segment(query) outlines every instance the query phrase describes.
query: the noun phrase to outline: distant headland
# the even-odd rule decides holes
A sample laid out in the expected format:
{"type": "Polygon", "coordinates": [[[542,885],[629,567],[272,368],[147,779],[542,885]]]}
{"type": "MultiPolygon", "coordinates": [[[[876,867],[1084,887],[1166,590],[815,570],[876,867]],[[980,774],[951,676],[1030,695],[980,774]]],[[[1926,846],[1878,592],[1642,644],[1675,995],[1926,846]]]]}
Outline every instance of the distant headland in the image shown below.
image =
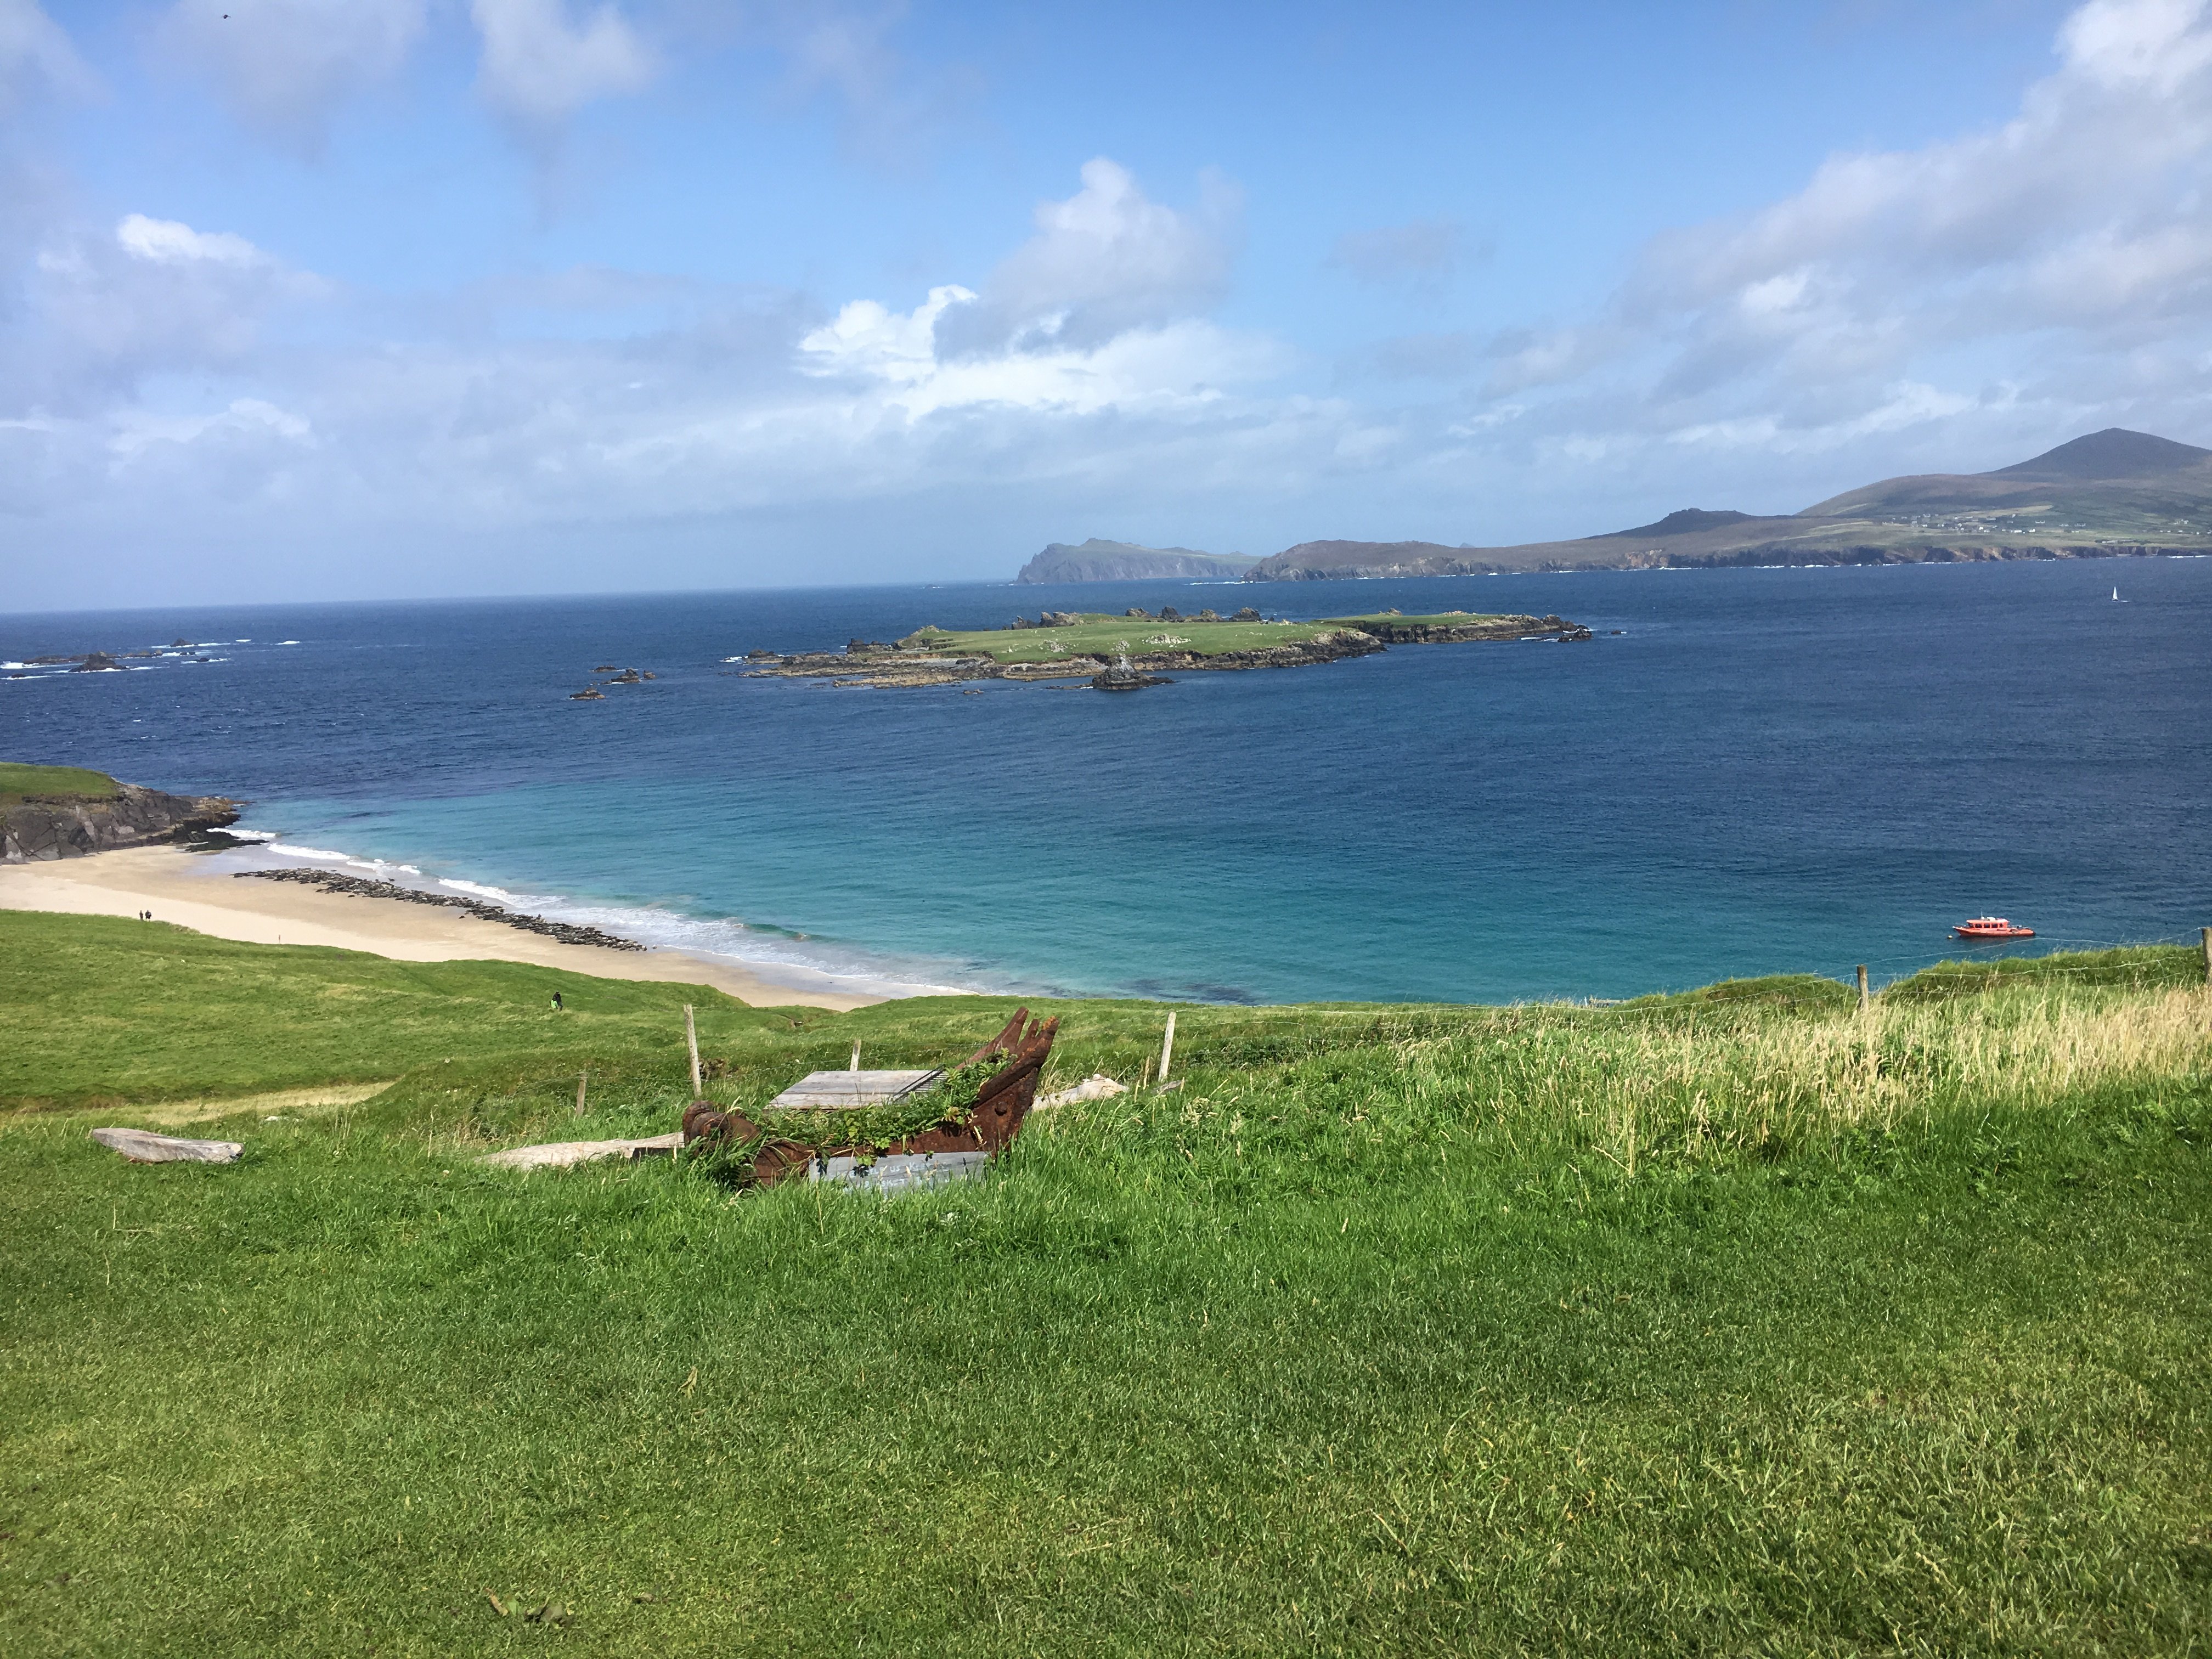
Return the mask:
{"type": "MultiPolygon", "coordinates": [[[[1939,473],[1893,477],[1843,493],[1790,515],[1759,515],[1732,510],[1684,508],[1646,525],[1564,541],[1501,546],[1450,545],[1418,541],[1316,540],[1301,543],[1242,570],[1249,581],[1456,575],[1521,572],[1777,566],[1822,566],[2067,559],[2212,552],[2212,450],[2115,427],[2077,438],[2025,462],[1978,475],[1939,473]]],[[[1023,569],[1021,582],[1131,580],[1205,574],[1108,559],[1056,558],[1098,548],[1157,557],[1207,556],[1092,541],[1076,550],[1055,544],[1023,569]]]]}
{"type": "Polygon", "coordinates": [[[1052,543],[1024,565],[1015,579],[1017,585],[1144,580],[1236,580],[1245,575],[1259,561],[1244,556],[1222,556],[1184,548],[1157,548],[1091,538],[1079,545],[1052,543]]]}

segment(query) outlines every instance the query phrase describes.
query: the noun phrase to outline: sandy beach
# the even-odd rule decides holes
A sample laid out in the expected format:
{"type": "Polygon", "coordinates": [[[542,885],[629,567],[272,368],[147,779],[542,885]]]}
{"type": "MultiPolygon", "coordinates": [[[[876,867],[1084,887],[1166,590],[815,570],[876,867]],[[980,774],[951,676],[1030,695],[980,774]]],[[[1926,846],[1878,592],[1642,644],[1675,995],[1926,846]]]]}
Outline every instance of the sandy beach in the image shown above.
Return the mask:
{"type": "Polygon", "coordinates": [[[782,985],[726,961],[665,949],[635,952],[564,943],[450,910],[385,899],[331,893],[289,883],[239,879],[207,868],[201,856],[164,846],[125,849],[64,860],[0,865],[0,908],[131,917],[149,910],[155,919],[223,939],[260,944],[331,946],[408,961],[496,960],[537,964],[605,978],[706,984],[752,1006],[809,1006],[842,1011],[881,1001],[883,998],[782,985]]]}

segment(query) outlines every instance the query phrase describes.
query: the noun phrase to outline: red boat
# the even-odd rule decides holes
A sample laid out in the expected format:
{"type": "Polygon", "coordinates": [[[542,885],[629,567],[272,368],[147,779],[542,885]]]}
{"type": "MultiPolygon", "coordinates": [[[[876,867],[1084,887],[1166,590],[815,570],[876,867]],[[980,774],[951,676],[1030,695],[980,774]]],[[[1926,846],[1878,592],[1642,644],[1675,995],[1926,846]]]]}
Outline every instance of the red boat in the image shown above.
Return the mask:
{"type": "Polygon", "coordinates": [[[2008,919],[1983,915],[1956,926],[1952,931],[1956,938],[1976,940],[2004,940],[2032,938],[2035,936],[2032,929],[2014,925],[2008,919]]]}

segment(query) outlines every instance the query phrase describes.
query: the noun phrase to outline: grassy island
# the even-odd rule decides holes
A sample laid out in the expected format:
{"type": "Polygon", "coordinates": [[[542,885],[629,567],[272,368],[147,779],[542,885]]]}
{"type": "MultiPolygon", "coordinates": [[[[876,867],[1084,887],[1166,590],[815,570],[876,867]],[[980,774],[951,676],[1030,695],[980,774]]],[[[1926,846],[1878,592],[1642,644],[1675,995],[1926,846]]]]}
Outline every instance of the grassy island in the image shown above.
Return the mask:
{"type": "MultiPolygon", "coordinates": [[[[1042,1112],[986,1182],[888,1200],[797,1185],[742,1195],[666,1161],[519,1176],[472,1161],[519,1141],[664,1131],[687,1096],[679,1004],[696,1004],[715,1100],[753,1103],[809,1068],[939,1064],[1004,1020],[1006,999],[929,998],[834,1015],[503,963],[430,964],[226,943],[153,924],[4,913],[0,1061],[0,1647],[21,1653],[519,1652],[550,1640],[597,1653],[2183,1653],[2212,1632],[2212,1000],[2195,953],[2151,950],[1945,968],[1893,986],[1863,1015],[1850,989],[1816,977],[1736,982],[1614,1007],[1349,1006],[1181,1010],[1182,1086],[1042,1112]],[[126,1165],[86,1138],[106,1122],[232,1137],[249,1149],[234,1167],[126,1165]]],[[[1101,1070],[1134,1085],[1158,1047],[1160,1007],[1067,1001],[1048,1087],[1101,1070]]]]}
{"type": "Polygon", "coordinates": [[[1045,612],[1034,623],[1021,617],[1006,629],[956,631],[927,625],[892,643],[854,640],[843,652],[781,654],[759,650],[746,658],[755,673],[772,677],[847,677],[854,684],[919,685],[979,678],[1069,678],[1091,677],[1124,656],[1139,670],[1216,671],[1298,666],[1370,654],[1393,644],[1508,640],[1536,637],[1587,641],[1590,630],[1559,617],[1450,611],[1413,617],[1392,612],[1305,622],[1267,621],[1250,610],[1224,619],[1208,611],[1194,617],[1045,612]]]}

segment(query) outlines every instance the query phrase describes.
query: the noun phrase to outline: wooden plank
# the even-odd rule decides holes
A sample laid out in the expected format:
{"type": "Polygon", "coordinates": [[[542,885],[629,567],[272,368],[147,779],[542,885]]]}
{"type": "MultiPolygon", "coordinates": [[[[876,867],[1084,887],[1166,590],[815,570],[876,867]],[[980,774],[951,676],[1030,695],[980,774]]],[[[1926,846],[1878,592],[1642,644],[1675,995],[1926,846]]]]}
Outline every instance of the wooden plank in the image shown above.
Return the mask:
{"type": "Polygon", "coordinates": [[[833,1071],[812,1073],[785,1090],[769,1103],[773,1108],[819,1109],[847,1109],[903,1099],[937,1082],[944,1074],[939,1070],[879,1070],[872,1071],[833,1071]]]}
{"type": "Polygon", "coordinates": [[[121,1127],[98,1127],[90,1131],[90,1138],[133,1162],[145,1164],[185,1161],[222,1164],[235,1162],[242,1153],[242,1143],[184,1139],[121,1127]]]}

